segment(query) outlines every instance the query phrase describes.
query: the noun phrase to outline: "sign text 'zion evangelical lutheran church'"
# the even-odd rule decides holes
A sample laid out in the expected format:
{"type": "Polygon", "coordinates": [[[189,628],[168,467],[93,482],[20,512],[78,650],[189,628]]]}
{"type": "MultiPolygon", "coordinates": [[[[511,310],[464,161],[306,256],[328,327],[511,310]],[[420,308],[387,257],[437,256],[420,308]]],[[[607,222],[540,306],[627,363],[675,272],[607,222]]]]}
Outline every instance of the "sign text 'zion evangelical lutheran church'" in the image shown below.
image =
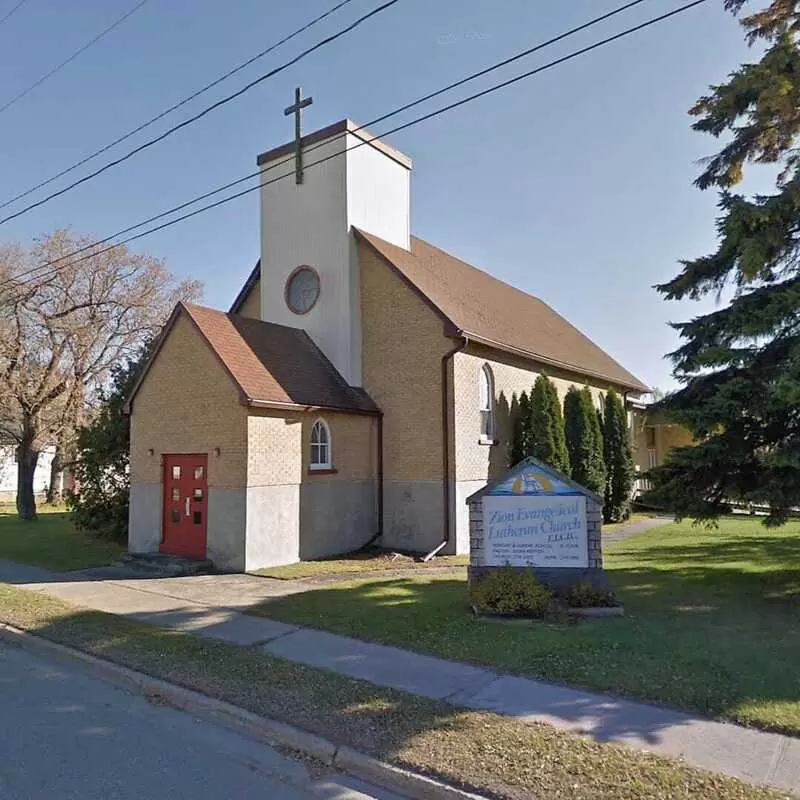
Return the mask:
{"type": "Polygon", "coordinates": [[[484,545],[484,566],[589,567],[588,552],[586,498],[578,495],[539,496],[488,495],[483,498],[484,545]]]}

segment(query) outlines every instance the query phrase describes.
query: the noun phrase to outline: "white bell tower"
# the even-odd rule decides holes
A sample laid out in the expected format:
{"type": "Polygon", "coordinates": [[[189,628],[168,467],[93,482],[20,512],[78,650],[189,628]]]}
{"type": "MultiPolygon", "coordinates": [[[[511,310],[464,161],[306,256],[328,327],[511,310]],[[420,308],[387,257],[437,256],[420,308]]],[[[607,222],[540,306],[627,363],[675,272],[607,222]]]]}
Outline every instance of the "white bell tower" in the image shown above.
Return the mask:
{"type": "Polygon", "coordinates": [[[347,119],[301,137],[300,111],[311,102],[297,89],[294,103],[285,113],[295,115],[296,140],[258,156],[257,162],[261,170],[261,317],[265,320],[304,329],[351,385],[361,386],[361,315],[357,245],[350,229],[355,226],[405,249],[410,249],[410,159],[347,119]]]}

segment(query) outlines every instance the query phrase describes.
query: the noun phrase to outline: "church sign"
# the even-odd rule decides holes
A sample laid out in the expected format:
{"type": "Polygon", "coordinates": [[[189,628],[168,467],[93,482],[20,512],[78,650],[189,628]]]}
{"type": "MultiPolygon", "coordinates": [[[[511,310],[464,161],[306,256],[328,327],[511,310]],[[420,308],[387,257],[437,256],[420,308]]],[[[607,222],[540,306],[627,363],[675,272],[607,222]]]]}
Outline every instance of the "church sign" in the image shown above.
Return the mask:
{"type": "Polygon", "coordinates": [[[607,582],[602,569],[601,535],[602,507],[601,498],[543,463],[529,458],[510,470],[502,479],[471,496],[467,501],[470,512],[470,579],[475,578],[494,568],[509,567],[531,570],[539,580],[558,590],[586,580],[598,588],[607,588],[607,582]]]}
{"type": "Polygon", "coordinates": [[[484,548],[484,565],[488,566],[589,567],[586,510],[586,498],[581,496],[562,496],[484,496],[483,503],[484,548]]]}

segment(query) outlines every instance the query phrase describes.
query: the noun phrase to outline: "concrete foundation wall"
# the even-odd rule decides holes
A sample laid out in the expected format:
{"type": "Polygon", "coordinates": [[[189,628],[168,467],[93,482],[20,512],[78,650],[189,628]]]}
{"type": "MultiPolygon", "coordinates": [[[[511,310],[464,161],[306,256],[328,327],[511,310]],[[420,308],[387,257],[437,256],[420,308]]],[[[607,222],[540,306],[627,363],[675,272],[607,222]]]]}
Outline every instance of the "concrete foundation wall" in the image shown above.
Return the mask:
{"type": "Polygon", "coordinates": [[[376,485],[374,480],[356,481],[339,481],[321,483],[311,483],[300,486],[300,529],[302,533],[299,556],[301,560],[314,559],[353,551],[362,547],[377,531],[376,496],[376,485]]]}
{"type": "Polygon", "coordinates": [[[158,552],[162,536],[162,489],[161,484],[143,483],[131,484],[130,490],[129,519],[128,552],[135,554],[158,552]]]}
{"type": "Polygon", "coordinates": [[[207,557],[218,569],[239,572],[245,570],[245,560],[244,556],[246,509],[245,503],[246,489],[218,489],[209,488],[208,497],[207,557]]]}
{"type": "Polygon", "coordinates": [[[380,541],[381,546],[405,551],[426,552],[437,546],[443,540],[443,492],[441,480],[425,481],[402,481],[386,479],[384,487],[384,534],[380,541]]]}
{"type": "Polygon", "coordinates": [[[300,558],[300,539],[299,530],[300,508],[300,487],[297,483],[280,485],[251,487],[246,491],[246,531],[245,563],[242,569],[251,570],[297,562],[300,558]]]}

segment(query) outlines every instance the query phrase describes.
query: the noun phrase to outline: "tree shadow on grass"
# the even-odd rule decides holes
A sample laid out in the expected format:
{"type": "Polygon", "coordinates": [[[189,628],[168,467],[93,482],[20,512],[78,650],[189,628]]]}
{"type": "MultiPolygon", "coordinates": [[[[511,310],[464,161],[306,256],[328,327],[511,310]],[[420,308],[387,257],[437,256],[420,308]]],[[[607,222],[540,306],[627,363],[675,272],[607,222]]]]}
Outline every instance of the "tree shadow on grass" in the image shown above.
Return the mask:
{"type": "MultiPolygon", "coordinates": [[[[277,599],[262,606],[261,613],[283,621],[320,628],[361,639],[479,665],[493,670],[668,704],[707,715],[721,715],[778,731],[800,732],[800,685],[795,664],[800,647],[797,604],[791,595],[797,576],[793,570],[777,570],[770,573],[744,573],[715,567],[713,580],[707,577],[708,568],[699,564],[683,569],[667,570],[642,567],[612,570],[612,582],[626,606],[626,618],[589,621],[567,628],[543,623],[509,623],[475,620],[469,609],[464,580],[394,580],[333,587],[277,599]]],[[[582,719],[585,713],[577,704],[574,719],[582,719]]]]}
{"type": "MultiPolygon", "coordinates": [[[[214,696],[261,715],[287,722],[342,744],[419,768],[419,762],[432,746],[443,748],[449,735],[491,735],[485,724],[477,726],[468,709],[495,710],[510,716],[564,719],[574,730],[588,733],[600,741],[624,741],[634,738],[654,745],[692,721],[677,712],[654,708],[641,709],[613,698],[590,696],[559,687],[545,697],[513,678],[505,685],[488,674],[482,683],[497,686],[496,696],[473,704],[465,694],[464,707],[435,697],[426,698],[344,675],[277,658],[259,648],[237,647],[221,642],[189,636],[98,612],[78,612],[35,628],[37,634],[171,682],[214,696]]],[[[504,733],[529,751],[542,745],[540,740],[563,737],[559,732],[537,728],[522,728],[504,733]]],[[[351,670],[372,657],[369,645],[346,659],[351,670]]],[[[458,780],[458,773],[448,769],[437,772],[435,759],[431,759],[427,770],[449,781],[458,780]]],[[[490,748],[514,743],[489,741],[490,748]]],[[[555,742],[562,748],[568,742],[564,740],[555,742]]],[[[150,621],[158,623],[157,614],[150,621]]]]}

